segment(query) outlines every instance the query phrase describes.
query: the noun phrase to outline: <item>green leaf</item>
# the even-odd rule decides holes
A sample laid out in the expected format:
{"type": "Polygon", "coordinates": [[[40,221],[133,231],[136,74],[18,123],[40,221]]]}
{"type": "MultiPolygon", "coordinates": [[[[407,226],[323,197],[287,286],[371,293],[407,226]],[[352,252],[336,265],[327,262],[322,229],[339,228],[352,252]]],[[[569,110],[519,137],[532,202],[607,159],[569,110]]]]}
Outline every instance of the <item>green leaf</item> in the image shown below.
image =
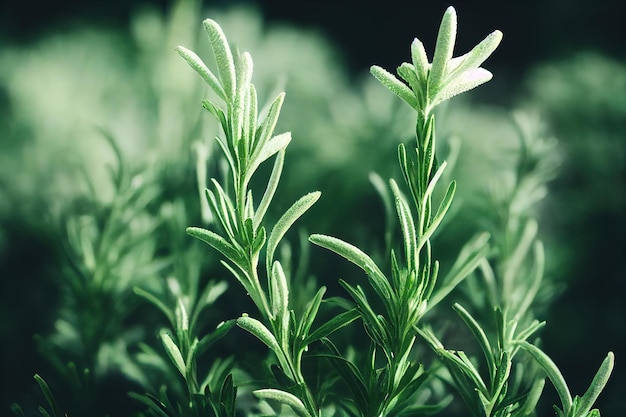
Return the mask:
{"type": "Polygon", "coordinates": [[[216,118],[223,130],[228,136],[230,127],[229,126],[227,118],[226,120],[226,115],[223,110],[212,102],[208,100],[202,100],[202,107],[208,111],[216,118]]]}
{"type": "Polygon", "coordinates": [[[168,410],[165,404],[152,395],[150,394],[140,394],[133,392],[129,392],[128,395],[132,398],[143,403],[144,404],[149,407],[150,410],[160,417],[174,417],[168,410]]]}
{"type": "Polygon", "coordinates": [[[491,72],[483,68],[474,68],[458,75],[447,83],[443,85],[434,97],[432,97],[432,106],[435,106],[440,103],[462,93],[470,90],[491,80],[493,76],[491,72]]]}
{"type": "Polygon", "coordinates": [[[273,400],[285,405],[291,407],[294,412],[300,417],[313,417],[307,410],[303,402],[299,398],[292,394],[281,390],[275,389],[262,389],[253,391],[253,394],[260,399],[273,400]]]}
{"type": "Polygon", "coordinates": [[[428,92],[431,99],[437,94],[445,77],[448,63],[452,57],[456,37],[457,23],[457,17],[454,7],[450,6],[445,12],[439,30],[434,55],[428,78],[428,92]]]}
{"type": "Polygon", "coordinates": [[[286,277],[282,266],[278,260],[273,263],[270,278],[270,299],[273,318],[278,325],[280,341],[284,347],[288,346],[288,340],[290,324],[289,309],[288,310],[289,296],[289,289],[286,277]]]}
{"type": "Polygon", "coordinates": [[[473,316],[459,304],[455,303],[452,308],[459,314],[474,336],[478,342],[484,354],[492,379],[495,375],[497,366],[490,343],[484,331],[477,321],[473,317],[473,316]]]}
{"type": "Polygon", "coordinates": [[[401,193],[395,181],[391,180],[390,182],[392,191],[394,195],[398,217],[403,235],[403,241],[405,248],[405,254],[407,265],[408,272],[416,271],[418,259],[417,258],[418,254],[417,247],[417,237],[414,220],[409,207],[405,199],[401,193]]]}
{"type": "Polygon", "coordinates": [[[322,338],[322,342],[329,350],[332,354],[321,354],[320,357],[328,358],[346,384],[360,411],[364,416],[370,402],[370,397],[363,377],[359,369],[350,361],[343,357],[335,345],[328,338],[322,338]]]}
{"type": "Polygon", "coordinates": [[[531,355],[546,372],[557,392],[561,401],[563,409],[566,415],[570,415],[570,410],[573,404],[571,395],[565,379],[556,365],[549,356],[536,346],[524,341],[520,345],[523,349],[531,355]]]}
{"type": "Polygon", "coordinates": [[[339,314],[334,317],[319,327],[308,336],[305,341],[305,346],[326,337],[336,331],[346,326],[355,320],[360,317],[359,311],[355,308],[339,314]]]}
{"type": "Polygon", "coordinates": [[[185,362],[181,353],[178,347],[173,340],[170,334],[166,329],[162,329],[160,333],[160,337],[168,355],[180,373],[185,377],[186,373],[186,367],[185,362]]]}
{"type": "Polygon", "coordinates": [[[431,222],[421,238],[420,242],[420,246],[424,244],[426,240],[430,238],[442,221],[445,215],[450,207],[452,203],[456,188],[456,182],[452,181],[447,188],[446,193],[437,210],[431,222]]]}
{"type": "Polygon", "coordinates": [[[206,229],[195,227],[188,227],[186,230],[187,234],[200,240],[208,244],[234,263],[240,265],[244,263],[243,257],[236,248],[223,238],[217,234],[206,229]]]}
{"type": "MultiPolygon", "coordinates": [[[[326,287],[323,286],[318,290],[316,294],[313,298],[307,305],[304,312],[299,324],[296,336],[297,339],[304,340],[308,337],[310,329],[316,317],[323,298],[323,296],[326,291],[326,287]]],[[[309,343],[311,342],[306,342],[305,345],[309,343]]]]}
{"type": "Polygon", "coordinates": [[[545,378],[535,380],[520,410],[520,415],[525,417],[532,415],[535,411],[539,400],[543,391],[545,384],[545,378]]]}
{"type": "Polygon", "coordinates": [[[249,98],[251,81],[253,68],[253,64],[252,59],[249,53],[245,52],[238,59],[236,67],[236,89],[234,99],[233,107],[230,112],[233,140],[237,143],[243,140],[245,144],[244,148],[246,153],[252,146],[245,142],[246,136],[243,131],[244,124],[248,118],[248,114],[246,113],[247,107],[246,103],[249,98]]]}
{"type": "Polygon", "coordinates": [[[263,145],[263,146],[252,158],[246,172],[246,182],[250,180],[251,177],[261,163],[270,158],[270,157],[283,150],[288,146],[291,140],[291,132],[286,132],[273,137],[263,145]]]}
{"type": "Polygon", "coordinates": [[[174,325],[174,315],[170,308],[165,305],[159,298],[145,290],[139,287],[134,287],[133,290],[135,294],[143,298],[154,305],[160,310],[162,311],[172,325],[174,325]]]}
{"type": "Polygon", "coordinates": [[[218,324],[216,328],[211,332],[203,336],[199,341],[196,347],[196,355],[200,355],[204,352],[217,341],[226,335],[232,328],[236,324],[236,320],[228,320],[219,324],[218,324]]]}
{"type": "Polygon", "coordinates": [[[490,237],[488,233],[481,233],[476,235],[468,242],[464,245],[459,254],[452,267],[444,279],[441,288],[428,298],[427,312],[430,310],[440,302],[464,279],[477,267],[487,254],[489,250],[488,242],[490,237]]]}
{"type": "Polygon", "coordinates": [[[454,79],[457,75],[469,70],[477,68],[492,54],[501,42],[503,35],[501,31],[497,30],[490,34],[469,52],[461,57],[455,58],[452,61],[458,60],[458,64],[450,72],[449,79],[454,79]]]}
{"type": "Polygon", "coordinates": [[[340,283],[350,295],[357,305],[364,322],[365,329],[372,340],[379,345],[386,348],[388,345],[388,340],[387,333],[382,316],[377,315],[371,307],[361,286],[354,287],[340,279],[340,283]]]}
{"type": "Polygon", "coordinates": [[[423,89],[425,90],[427,81],[428,73],[430,69],[430,65],[427,56],[423,43],[419,40],[416,37],[411,44],[411,52],[412,62],[415,69],[415,72],[418,77],[419,82],[423,84],[423,89]]]}
{"type": "Polygon", "coordinates": [[[258,105],[256,89],[255,90],[254,84],[249,84],[249,93],[246,100],[246,106],[245,111],[246,117],[244,121],[243,132],[249,147],[248,151],[251,156],[253,152],[256,138],[257,110],[258,105]]]}
{"type": "Polygon", "coordinates": [[[330,236],[318,234],[313,234],[308,238],[312,243],[330,250],[343,257],[365,271],[368,276],[373,287],[382,300],[389,302],[393,296],[393,292],[387,279],[372,259],[358,248],[344,241],[330,236]]]}
{"type": "Polygon", "coordinates": [[[302,197],[298,200],[282,215],[273,228],[269,236],[267,244],[266,263],[268,270],[274,259],[274,253],[280,241],[295,222],[299,218],[318,200],[321,194],[320,192],[312,192],[302,197]]]}
{"type": "Polygon", "coordinates": [[[218,79],[209,69],[198,55],[182,46],[175,47],[175,49],[181,56],[207,83],[211,88],[222,100],[227,101],[224,90],[218,79]]]}
{"type": "Polygon", "coordinates": [[[417,108],[418,104],[414,92],[405,84],[396,78],[395,76],[379,66],[374,65],[370,69],[371,74],[384,86],[403,100],[413,108],[417,108]]]}
{"type": "Polygon", "coordinates": [[[39,374],[35,374],[33,377],[38,385],[51,409],[54,417],[58,416],[60,415],[54,396],[51,391],[48,385],[45,381],[39,374]]]}
{"type": "Polygon", "coordinates": [[[235,320],[238,326],[252,334],[272,350],[278,357],[282,356],[280,347],[275,337],[267,327],[261,321],[245,315],[235,320]]]}
{"type": "Polygon", "coordinates": [[[612,372],[614,365],[614,356],[613,352],[609,352],[595,375],[589,387],[580,400],[578,410],[574,417],[586,417],[600,394],[602,392],[606,385],[612,372]]]}
{"type": "Polygon", "coordinates": [[[278,152],[268,182],[268,184],[254,216],[253,221],[255,228],[258,228],[262,222],[272,200],[278,185],[281,175],[284,163],[285,154],[285,150],[284,148],[278,152]]]}
{"type": "Polygon", "coordinates": [[[233,56],[226,37],[218,23],[211,19],[207,19],[202,23],[209,37],[218,68],[219,77],[225,93],[224,95],[227,102],[232,103],[235,96],[236,82],[236,70],[233,56]]]}
{"type": "Polygon", "coordinates": [[[256,131],[255,140],[252,151],[252,160],[254,160],[266,143],[272,136],[284,101],[285,93],[283,92],[278,95],[271,104],[267,114],[256,131]]]}

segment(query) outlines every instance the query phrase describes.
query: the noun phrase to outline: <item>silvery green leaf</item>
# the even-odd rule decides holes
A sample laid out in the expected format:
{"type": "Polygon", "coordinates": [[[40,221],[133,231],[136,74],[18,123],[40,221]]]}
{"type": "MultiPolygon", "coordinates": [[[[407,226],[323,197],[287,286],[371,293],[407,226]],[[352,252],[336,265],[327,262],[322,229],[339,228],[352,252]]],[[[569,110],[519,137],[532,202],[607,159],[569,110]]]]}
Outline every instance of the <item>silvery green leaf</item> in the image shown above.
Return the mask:
{"type": "Polygon", "coordinates": [[[288,308],[289,298],[289,290],[286,276],[282,267],[279,261],[275,261],[272,267],[270,278],[270,299],[273,316],[281,331],[280,335],[280,342],[284,344],[282,345],[287,347],[289,330],[289,312],[288,308]]]}
{"type": "MultiPolygon", "coordinates": [[[[416,38],[415,38],[411,44],[411,52],[412,62],[419,80],[421,83],[426,83],[430,66],[424,46],[422,42],[416,38]]],[[[425,88],[426,84],[424,84],[425,88]]]]}
{"type": "Polygon", "coordinates": [[[490,249],[488,244],[490,236],[488,233],[481,233],[476,235],[464,245],[451,268],[443,280],[442,286],[429,298],[428,302],[427,311],[430,310],[440,302],[466,277],[476,268],[485,257],[490,249]]]}
{"type": "Polygon", "coordinates": [[[299,417],[313,417],[307,410],[303,402],[299,398],[292,394],[281,390],[275,389],[262,389],[253,391],[254,395],[261,399],[273,400],[285,405],[289,406],[299,417]]]}
{"type": "Polygon", "coordinates": [[[222,237],[214,232],[202,228],[194,227],[188,227],[186,230],[187,234],[203,241],[217,250],[228,259],[239,265],[243,264],[243,259],[238,250],[222,237]]]}
{"type": "Polygon", "coordinates": [[[326,337],[339,329],[344,327],[358,318],[360,314],[358,310],[355,308],[339,314],[335,316],[312,332],[306,339],[305,343],[309,344],[326,337]]]}
{"type": "Polygon", "coordinates": [[[178,347],[174,342],[171,336],[167,330],[163,329],[160,333],[160,337],[163,344],[167,352],[173,363],[181,374],[185,377],[186,371],[186,367],[185,362],[180,351],[178,347]]]}
{"type": "Polygon", "coordinates": [[[236,93],[236,69],[232,53],[226,37],[218,23],[211,19],[206,19],[203,23],[204,28],[208,34],[218,68],[219,77],[225,93],[225,98],[227,102],[232,102],[236,93]]]}
{"type": "Polygon", "coordinates": [[[293,204],[282,216],[277,222],[270,233],[267,244],[266,263],[268,269],[274,259],[274,253],[279,243],[282,238],[297,219],[303,215],[320,197],[321,193],[317,191],[308,194],[302,197],[293,204]]]}
{"type": "Polygon", "coordinates": [[[578,410],[574,417],[586,417],[591,408],[606,385],[614,367],[614,356],[613,352],[609,352],[603,361],[599,369],[593,379],[589,387],[580,400],[578,410]]]}
{"type": "MultiPolygon", "coordinates": [[[[249,53],[245,52],[237,59],[236,74],[236,86],[233,107],[230,113],[231,117],[231,123],[233,139],[237,142],[246,139],[242,131],[248,117],[246,113],[246,103],[249,97],[249,93],[252,75],[253,67],[252,59],[249,53]]],[[[246,154],[250,147],[247,142],[245,149],[246,154]]]]}
{"type": "Polygon", "coordinates": [[[460,57],[455,58],[451,61],[455,61],[454,68],[449,68],[449,79],[454,79],[456,75],[469,70],[477,68],[495,51],[502,39],[503,35],[501,31],[497,30],[490,34],[469,52],[460,57]]]}
{"type": "Polygon", "coordinates": [[[391,180],[391,189],[394,195],[397,213],[403,235],[403,240],[405,248],[405,254],[408,270],[413,271],[416,269],[418,260],[417,259],[417,240],[414,220],[407,202],[403,195],[401,193],[395,181],[391,180]]]}
{"type": "Polygon", "coordinates": [[[279,182],[283,167],[285,154],[285,147],[277,153],[277,154],[269,180],[265,191],[257,209],[254,214],[253,223],[255,228],[259,227],[273,198],[279,182]]]}
{"type": "Polygon", "coordinates": [[[217,78],[209,69],[198,55],[194,52],[182,46],[175,47],[175,49],[181,56],[207,83],[211,88],[222,100],[226,101],[224,89],[217,78]]]}
{"type": "Polygon", "coordinates": [[[269,329],[260,321],[246,315],[238,318],[236,322],[238,326],[252,334],[256,337],[278,355],[280,352],[280,347],[276,339],[269,329]]]}
{"type": "Polygon", "coordinates": [[[323,296],[326,291],[326,287],[322,286],[317,292],[311,301],[307,304],[304,312],[300,321],[297,332],[297,338],[303,339],[308,336],[311,327],[316,317],[323,298],[323,296]]]}
{"type": "Polygon", "coordinates": [[[273,137],[265,143],[261,149],[254,155],[253,155],[246,173],[246,181],[249,181],[251,177],[261,163],[268,159],[275,154],[288,146],[291,140],[291,132],[286,132],[273,137]]]}
{"type": "Polygon", "coordinates": [[[536,346],[527,342],[523,342],[519,345],[533,357],[546,372],[548,377],[556,390],[561,401],[563,410],[568,416],[573,403],[573,401],[568,386],[562,374],[556,365],[549,356],[536,346]]]}
{"type": "Polygon", "coordinates": [[[441,82],[445,79],[448,63],[452,57],[456,37],[457,25],[457,17],[454,7],[450,6],[445,12],[439,30],[435,50],[432,63],[428,77],[428,93],[431,99],[441,88],[441,82]]]}
{"type": "Polygon", "coordinates": [[[372,259],[357,247],[337,238],[325,235],[315,234],[310,236],[309,240],[316,245],[323,247],[332,251],[343,257],[365,271],[369,278],[374,288],[383,301],[390,302],[393,292],[385,276],[372,259]]]}
{"type": "Polygon", "coordinates": [[[408,86],[396,78],[395,76],[379,66],[374,65],[370,69],[370,71],[375,78],[391,91],[403,100],[413,108],[417,108],[418,104],[414,93],[408,86]]]}
{"type": "Polygon", "coordinates": [[[491,72],[483,68],[476,68],[460,74],[443,86],[432,99],[432,105],[433,107],[450,98],[457,95],[470,90],[489,81],[493,76],[491,72]]]}
{"type": "Polygon", "coordinates": [[[183,331],[187,331],[189,328],[189,319],[188,315],[187,310],[181,297],[180,299],[179,297],[175,311],[176,322],[176,326],[177,330],[183,331]]]}
{"type": "Polygon", "coordinates": [[[456,188],[456,182],[452,181],[449,185],[443,199],[438,208],[431,222],[426,229],[421,237],[419,243],[420,247],[431,237],[434,232],[439,226],[452,203],[456,188]]]}
{"type": "Polygon", "coordinates": [[[459,314],[474,336],[478,342],[485,356],[487,364],[488,365],[491,377],[495,376],[497,364],[491,346],[484,330],[469,312],[459,304],[455,303],[452,308],[459,314]]]}
{"type": "Polygon", "coordinates": [[[245,109],[246,116],[244,120],[243,133],[249,146],[249,154],[253,154],[256,137],[258,102],[256,90],[253,84],[249,84],[249,93],[246,102],[246,111],[245,109]]]}
{"type": "Polygon", "coordinates": [[[272,135],[279,116],[284,101],[285,93],[281,92],[273,101],[270,106],[267,114],[256,130],[253,147],[252,148],[252,159],[254,159],[254,155],[261,151],[261,150],[272,135]]]}

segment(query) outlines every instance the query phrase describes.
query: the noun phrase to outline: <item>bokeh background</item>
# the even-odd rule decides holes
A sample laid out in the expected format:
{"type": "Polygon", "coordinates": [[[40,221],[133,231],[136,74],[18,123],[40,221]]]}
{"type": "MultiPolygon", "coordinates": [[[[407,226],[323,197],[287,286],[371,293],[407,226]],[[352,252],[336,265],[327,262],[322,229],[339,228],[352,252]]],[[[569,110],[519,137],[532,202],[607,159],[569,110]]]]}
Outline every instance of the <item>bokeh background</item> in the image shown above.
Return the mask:
{"type": "MultiPolygon", "coordinates": [[[[97,129],[109,130],[130,160],[147,161],[169,154],[162,178],[164,190],[173,194],[185,183],[190,196],[197,198],[187,152],[199,129],[213,134],[210,126],[198,128],[201,93],[191,73],[172,50],[176,44],[202,45],[200,20],[210,16],[222,23],[230,39],[252,54],[255,61],[255,83],[268,94],[273,88],[285,88],[288,94],[279,128],[293,132],[282,197],[284,205],[311,189],[320,189],[329,196],[319,211],[326,216],[309,221],[309,231],[339,234],[353,241],[365,241],[382,230],[371,219],[381,213],[366,175],[371,169],[386,175],[395,163],[394,150],[398,140],[411,136],[410,114],[369,80],[367,69],[375,63],[389,69],[408,59],[410,42],[415,36],[432,47],[440,18],[448,3],[437,1],[389,1],[371,2],[313,1],[212,1],[174,17],[172,1],[133,1],[1,2],[0,11],[0,406],[2,416],[13,401],[27,401],[34,390],[31,376],[49,366],[39,353],[32,335],[50,333],[62,296],[58,284],[62,257],[54,224],[75,206],[88,187],[77,172],[86,172],[101,202],[109,201],[113,192],[105,168],[115,157],[97,129]],[[348,226],[346,216],[358,226],[348,226]]],[[[499,1],[452,1],[460,20],[456,54],[463,53],[496,28],[504,32],[504,41],[485,66],[496,75],[490,83],[447,108],[442,134],[459,135],[466,141],[473,168],[459,167],[461,197],[470,201],[493,172],[489,167],[503,155],[514,134],[505,120],[512,109],[523,108],[539,116],[548,133],[558,139],[562,163],[538,215],[549,258],[549,272],[557,290],[543,314],[549,325],[543,336],[545,349],[556,359],[574,393],[582,393],[608,349],[616,353],[616,370],[597,405],[609,416],[626,415],[626,373],[623,362],[626,357],[626,219],[626,55],[622,3],[616,0],[592,1],[537,0],[499,1]]],[[[471,223],[471,211],[461,217],[471,223]]]]}

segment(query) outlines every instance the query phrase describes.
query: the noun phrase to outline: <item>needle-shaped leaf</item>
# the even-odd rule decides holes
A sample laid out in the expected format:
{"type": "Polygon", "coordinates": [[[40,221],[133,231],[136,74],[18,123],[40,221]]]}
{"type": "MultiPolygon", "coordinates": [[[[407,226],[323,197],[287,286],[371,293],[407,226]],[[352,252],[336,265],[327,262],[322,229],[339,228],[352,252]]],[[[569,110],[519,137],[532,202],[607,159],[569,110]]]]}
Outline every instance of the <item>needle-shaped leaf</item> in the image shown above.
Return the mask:
{"type": "Polygon", "coordinates": [[[295,222],[299,218],[318,200],[321,194],[320,192],[312,192],[302,197],[293,204],[282,216],[277,222],[270,233],[267,244],[266,261],[266,265],[269,267],[272,263],[274,259],[274,253],[280,241],[295,222]]]}
{"type": "Polygon", "coordinates": [[[219,77],[225,93],[225,100],[231,104],[234,99],[236,90],[236,69],[232,53],[226,37],[222,29],[218,23],[211,19],[207,19],[202,23],[208,35],[217,64],[219,77]]]}
{"type": "Polygon", "coordinates": [[[422,42],[416,38],[415,38],[411,44],[411,54],[412,62],[419,80],[421,83],[425,83],[427,79],[430,66],[424,46],[422,42]]]}
{"type": "Polygon", "coordinates": [[[478,68],[495,50],[501,42],[503,35],[501,31],[497,30],[490,34],[469,52],[461,57],[455,58],[456,59],[461,59],[457,66],[449,73],[449,79],[453,79],[459,74],[471,69],[478,68]]]}
{"type": "Polygon", "coordinates": [[[35,374],[33,377],[35,380],[51,408],[54,416],[60,416],[59,410],[54,397],[47,383],[39,374],[35,374]]]}
{"type": "Polygon", "coordinates": [[[296,338],[303,340],[307,338],[309,334],[310,329],[316,317],[323,298],[323,296],[326,290],[326,287],[321,287],[311,301],[307,305],[300,322],[298,328],[296,338]]]}
{"type": "Polygon", "coordinates": [[[260,399],[273,400],[285,405],[289,406],[299,417],[313,417],[307,410],[303,402],[299,398],[292,394],[281,390],[275,389],[262,389],[253,391],[253,394],[260,399]]]}
{"type": "Polygon", "coordinates": [[[325,235],[317,234],[312,234],[309,239],[312,243],[330,250],[343,257],[365,271],[368,276],[373,287],[381,299],[390,303],[392,296],[392,290],[388,281],[376,264],[371,258],[357,247],[337,238],[325,235]]]}
{"type": "Polygon", "coordinates": [[[606,385],[612,372],[614,365],[614,356],[613,352],[609,352],[603,361],[587,390],[581,398],[578,404],[578,410],[574,417],[586,417],[600,394],[602,392],[606,385]]]}
{"type": "Polygon", "coordinates": [[[570,392],[566,382],[562,374],[556,365],[549,356],[536,346],[527,342],[523,342],[519,345],[533,357],[546,372],[557,392],[561,401],[563,409],[566,415],[570,416],[570,410],[573,404],[570,392]]]}
{"type": "Polygon", "coordinates": [[[273,101],[270,106],[267,114],[256,130],[254,144],[252,150],[252,159],[254,160],[256,155],[261,151],[267,141],[272,137],[285,97],[285,93],[281,92],[273,101]]]}
{"type": "Polygon", "coordinates": [[[444,85],[432,99],[432,106],[434,106],[457,95],[472,89],[491,80],[493,76],[491,72],[481,67],[466,71],[456,76],[449,82],[444,85]]]}
{"type": "Polygon", "coordinates": [[[203,241],[217,250],[228,259],[237,264],[242,265],[244,257],[240,254],[238,250],[222,237],[216,233],[203,228],[193,227],[188,227],[186,230],[187,234],[203,241]]]}
{"type": "Polygon", "coordinates": [[[357,309],[355,308],[339,314],[333,317],[310,334],[305,340],[305,346],[328,336],[334,332],[346,326],[358,318],[360,315],[357,309]]]}
{"type": "Polygon", "coordinates": [[[413,108],[417,108],[418,104],[414,92],[405,84],[396,78],[395,76],[379,66],[374,65],[370,69],[370,71],[375,78],[384,86],[403,100],[413,108]]]}
{"type": "Polygon", "coordinates": [[[245,52],[237,56],[236,67],[236,88],[233,107],[229,113],[231,117],[231,121],[233,140],[238,143],[244,141],[244,155],[248,157],[247,153],[250,148],[249,143],[245,142],[247,138],[243,130],[249,116],[246,112],[249,108],[247,102],[249,98],[251,81],[253,69],[253,62],[249,53],[245,52]]]}
{"type": "Polygon", "coordinates": [[[238,326],[247,331],[256,337],[267,346],[275,353],[280,356],[281,349],[275,337],[267,327],[260,321],[249,316],[245,315],[237,319],[236,322],[238,326]]]}
{"type": "Polygon", "coordinates": [[[428,91],[431,99],[441,88],[441,84],[445,77],[448,63],[452,57],[456,38],[457,24],[457,18],[455,9],[450,5],[445,12],[441,22],[437,38],[435,51],[433,57],[433,59],[428,78],[428,91]]]}
{"type": "Polygon", "coordinates": [[[420,241],[420,245],[423,245],[427,239],[429,239],[438,227],[439,226],[452,203],[456,188],[456,182],[452,181],[449,185],[443,198],[430,224],[425,231],[420,241]]]}
{"type": "Polygon", "coordinates": [[[428,310],[431,309],[440,302],[466,277],[477,267],[487,254],[489,249],[488,243],[490,235],[487,233],[481,233],[476,235],[468,242],[464,245],[450,270],[443,280],[442,287],[431,296],[428,301],[428,310]]]}
{"type": "Polygon", "coordinates": [[[286,132],[273,137],[263,145],[261,149],[251,157],[250,165],[248,166],[246,174],[246,181],[249,181],[252,176],[260,164],[288,146],[291,140],[291,132],[286,132]]]}
{"type": "Polygon", "coordinates": [[[171,335],[167,330],[163,329],[160,333],[160,337],[168,355],[179,372],[184,376],[186,375],[186,367],[185,362],[181,353],[178,347],[173,340],[171,335]]]}
{"type": "Polygon", "coordinates": [[[206,65],[198,55],[192,51],[182,46],[175,47],[175,49],[181,56],[207,83],[211,88],[222,100],[226,101],[225,92],[216,76],[212,73],[206,65]]]}
{"type": "Polygon", "coordinates": [[[468,311],[459,304],[457,303],[452,307],[461,317],[468,327],[478,342],[484,354],[492,379],[495,375],[496,369],[496,361],[489,341],[483,329],[468,311]]]}
{"type": "Polygon", "coordinates": [[[281,175],[284,163],[285,154],[285,150],[284,148],[277,153],[271,173],[268,182],[268,184],[262,198],[254,215],[253,222],[255,228],[258,228],[262,222],[272,200],[278,185],[281,175]]]}
{"type": "Polygon", "coordinates": [[[236,320],[228,320],[221,323],[211,332],[203,336],[199,341],[196,347],[196,355],[200,355],[204,352],[217,341],[223,337],[233,328],[236,323],[236,320]]]}
{"type": "Polygon", "coordinates": [[[390,182],[392,191],[395,198],[397,212],[403,236],[403,240],[405,248],[405,254],[407,265],[408,272],[415,271],[417,264],[417,238],[414,221],[409,207],[405,199],[401,193],[396,182],[392,180],[390,182]]]}
{"type": "Polygon", "coordinates": [[[135,287],[133,290],[135,294],[143,298],[154,305],[160,310],[162,311],[172,325],[174,325],[174,315],[170,308],[166,306],[160,298],[145,290],[139,287],[135,287]]]}
{"type": "Polygon", "coordinates": [[[272,310],[272,314],[280,332],[279,337],[279,342],[286,346],[288,342],[289,328],[290,328],[288,302],[289,304],[289,290],[286,276],[282,267],[279,261],[275,261],[272,267],[270,277],[270,301],[272,310]]]}

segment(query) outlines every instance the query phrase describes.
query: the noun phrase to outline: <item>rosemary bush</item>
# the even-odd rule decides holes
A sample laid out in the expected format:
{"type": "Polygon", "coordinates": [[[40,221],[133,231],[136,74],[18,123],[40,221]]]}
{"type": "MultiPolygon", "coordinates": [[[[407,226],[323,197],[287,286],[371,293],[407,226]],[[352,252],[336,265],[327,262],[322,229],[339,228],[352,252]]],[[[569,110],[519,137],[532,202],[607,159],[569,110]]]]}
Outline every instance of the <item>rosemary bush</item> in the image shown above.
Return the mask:
{"type": "MultiPolygon", "coordinates": [[[[211,62],[183,45],[175,50],[209,88],[202,105],[214,121],[212,125],[182,110],[204,90],[184,77],[164,87],[158,95],[158,150],[134,165],[113,134],[101,132],[114,157],[109,180],[110,198],[97,197],[99,186],[84,176],[89,198],[57,213],[64,253],[65,301],[53,337],[38,337],[42,351],[56,369],[57,386],[71,384],[73,400],[57,397],[46,376],[34,375],[46,403],[35,411],[44,416],[61,416],[66,402],[69,416],[111,413],[93,408],[107,374],[123,373],[137,416],[233,416],[237,415],[360,416],[459,415],[506,417],[536,415],[547,379],[559,395],[553,408],[558,417],[598,417],[601,412],[593,407],[613,371],[614,355],[608,352],[584,393],[572,393],[555,360],[543,349],[539,334],[548,325],[540,318],[557,285],[545,276],[545,257],[535,206],[547,193],[547,183],[555,177],[559,159],[556,143],[527,111],[514,113],[511,122],[518,143],[506,175],[489,182],[475,210],[482,215],[481,230],[459,245],[457,253],[438,255],[447,232],[452,234],[463,213],[455,205],[455,161],[462,160],[463,140],[440,145],[439,110],[452,98],[489,81],[493,75],[481,66],[499,45],[503,34],[496,30],[464,55],[453,57],[457,25],[456,11],[450,6],[444,14],[431,60],[418,38],[410,44],[410,60],[397,67],[397,75],[373,65],[371,75],[406,105],[384,123],[413,123],[414,139],[405,142],[406,126],[382,130],[397,135],[397,169],[367,176],[380,198],[381,217],[373,220],[383,232],[379,243],[350,243],[337,235],[301,232],[295,244],[295,225],[304,222],[324,199],[323,191],[312,191],[286,205],[279,197],[292,133],[276,133],[286,94],[282,92],[268,95],[253,84],[253,56],[231,45],[217,19],[202,22],[213,54],[211,62]],[[330,267],[314,268],[319,259],[329,262],[330,267]],[[185,138],[177,143],[169,139],[178,133],[185,138]]],[[[173,15],[170,36],[197,12],[197,5],[181,2],[173,15]]],[[[164,55],[159,64],[172,75],[182,71],[164,55]]],[[[179,35],[191,45],[200,44],[191,33],[179,35]]],[[[26,414],[20,405],[13,405],[15,415],[26,414]]],[[[378,99],[369,98],[373,113],[378,99]]]]}

